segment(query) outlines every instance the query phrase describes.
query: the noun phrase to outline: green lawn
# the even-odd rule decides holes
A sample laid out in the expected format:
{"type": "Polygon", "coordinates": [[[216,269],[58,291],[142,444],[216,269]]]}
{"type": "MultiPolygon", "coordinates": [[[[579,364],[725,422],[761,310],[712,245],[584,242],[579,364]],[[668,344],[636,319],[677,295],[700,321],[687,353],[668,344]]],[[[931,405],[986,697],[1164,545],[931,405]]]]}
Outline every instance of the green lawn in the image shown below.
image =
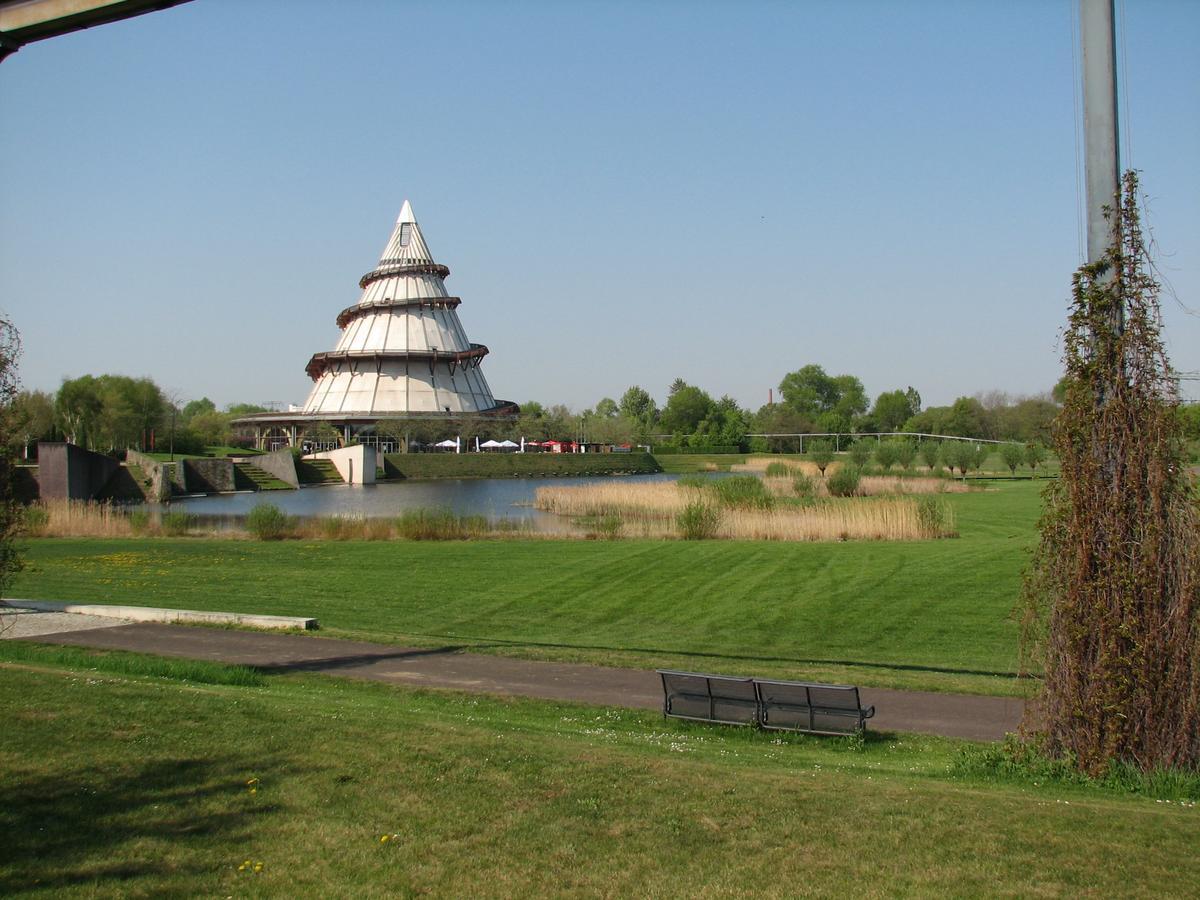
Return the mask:
{"type": "Polygon", "coordinates": [[[594,896],[639,897],[851,895],[880,897],[1009,895],[1194,896],[1200,891],[1199,811],[1193,802],[1149,800],[1106,789],[1031,781],[994,782],[955,767],[964,744],[931,738],[874,734],[865,741],[771,736],[743,730],[665,722],[657,714],[421,691],[311,676],[274,676],[258,687],[119,673],[62,663],[48,650],[44,659],[0,664],[0,894],[40,897],[216,896],[594,896]]]}
{"type": "Polygon", "coordinates": [[[327,634],[423,645],[451,643],[476,646],[488,652],[641,667],[664,665],[728,672],[851,681],[861,684],[1000,694],[1018,694],[1016,626],[1010,618],[1039,507],[1039,485],[1020,481],[965,495],[947,495],[956,512],[961,538],[913,543],[861,542],[822,544],[735,542],[503,540],[435,543],[311,542],[264,543],[200,539],[45,539],[28,542],[28,567],[8,593],[15,597],[315,616],[327,634]]]}

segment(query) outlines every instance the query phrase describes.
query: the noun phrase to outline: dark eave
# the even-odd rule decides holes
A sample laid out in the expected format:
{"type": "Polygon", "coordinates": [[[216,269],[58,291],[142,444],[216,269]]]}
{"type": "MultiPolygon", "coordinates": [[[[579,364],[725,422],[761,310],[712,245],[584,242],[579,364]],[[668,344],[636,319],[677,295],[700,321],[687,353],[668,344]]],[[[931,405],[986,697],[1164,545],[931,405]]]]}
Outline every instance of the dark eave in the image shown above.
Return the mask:
{"type": "Polygon", "coordinates": [[[343,329],[351,322],[360,317],[385,309],[411,307],[421,309],[456,309],[461,303],[461,297],[439,297],[437,298],[403,299],[398,298],[394,299],[388,298],[348,307],[338,314],[336,322],[339,329],[343,329]]]}
{"type": "Polygon", "coordinates": [[[427,350],[405,351],[331,351],[314,354],[305,368],[307,373],[315,382],[328,368],[345,363],[365,363],[374,364],[377,369],[386,361],[423,361],[429,364],[431,372],[438,363],[448,363],[452,372],[458,366],[478,366],[482,359],[489,352],[487,346],[473,343],[468,350],[460,351],[427,350]]]}
{"type": "Polygon", "coordinates": [[[448,267],[435,263],[405,263],[389,264],[385,262],[363,276],[359,282],[360,289],[365,288],[372,282],[395,276],[422,274],[435,275],[444,279],[450,275],[448,267]]]}

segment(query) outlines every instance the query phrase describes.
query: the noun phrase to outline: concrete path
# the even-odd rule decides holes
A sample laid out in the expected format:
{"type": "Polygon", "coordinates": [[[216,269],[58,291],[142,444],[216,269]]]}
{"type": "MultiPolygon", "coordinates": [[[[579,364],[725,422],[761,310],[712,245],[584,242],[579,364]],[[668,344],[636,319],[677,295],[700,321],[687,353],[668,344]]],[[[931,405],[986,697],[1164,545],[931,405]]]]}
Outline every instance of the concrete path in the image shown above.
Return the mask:
{"type": "Polygon", "coordinates": [[[37,610],[0,607],[0,639],[23,638],[79,630],[121,626],[129,623],[131,620],[109,616],[83,615],[60,611],[37,610]]]}
{"type": "MultiPolygon", "coordinates": [[[[44,642],[249,665],[267,671],[306,671],[429,688],[439,688],[657,710],[662,704],[661,680],[654,672],[573,664],[533,661],[470,653],[459,647],[414,648],[326,638],[143,623],[43,636],[32,639],[44,642]]],[[[997,740],[1018,727],[1024,703],[1017,699],[864,688],[860,693],[864,704],[874,704],[877,711],[869,726],[875,729],[908,731],[979,740],[997,740]]]]}

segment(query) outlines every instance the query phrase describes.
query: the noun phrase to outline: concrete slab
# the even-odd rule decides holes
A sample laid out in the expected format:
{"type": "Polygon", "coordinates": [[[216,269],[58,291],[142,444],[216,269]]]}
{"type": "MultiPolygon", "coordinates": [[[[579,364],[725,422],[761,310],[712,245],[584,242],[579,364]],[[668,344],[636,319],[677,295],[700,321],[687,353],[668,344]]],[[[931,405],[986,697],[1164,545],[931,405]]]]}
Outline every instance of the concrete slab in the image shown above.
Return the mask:
{"type": "Polygon", "coordinates": [[[100,628],[115,627],[131,623],[128,619],[77,614],[73,613],[0,607],[0,639],[24,638],[100,628]]]}
{"type": "Polygon", "coordinates": [[[5,601],[9,607],[45,612],[57,612],[123,619],[127,622],[191,623],[212,624],[235,624],[264,629],[293,630],[308,630],[317,628],[316,618],[249,614],[96,604],[85,604],[11,599],[5,601]]]}

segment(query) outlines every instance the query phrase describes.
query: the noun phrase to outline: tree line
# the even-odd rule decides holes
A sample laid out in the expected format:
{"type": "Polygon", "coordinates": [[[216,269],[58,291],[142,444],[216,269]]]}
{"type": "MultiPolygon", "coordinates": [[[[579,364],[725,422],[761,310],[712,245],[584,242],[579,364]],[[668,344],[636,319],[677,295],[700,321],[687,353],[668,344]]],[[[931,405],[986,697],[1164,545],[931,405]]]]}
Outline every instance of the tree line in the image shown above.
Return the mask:
{"type": "Polygon", "coordinates": [[[181,404],[169,397],[151,378],[108,374],[97,376],[89,375],[64,380],[57,392],[20,391],[12,401],[13,432],[26,458],[37,441],[64,440],[98,452],[111,452],[129,449],[148,451],[173,449],[182,453],[201,453],[206,446],[245,445],[246,441],[237,437],[230,422],[247,413],[266,411],[264,407],[245,403],[229,405],[221,411],[206,397],[181,404]]]}
{"type": "MultiPolygon", "coordinates": [[[[871,400],[857,375],[829,375],[820,365],[808,364],[782,377],[778,400],[753,411],[742,407],[729,395],[716,398],[700,387],[677,378],[668,388],[663,406],[642,386],[631,386],[617,399],[605,396],[592,407],[577,412],[562,404],[524,403],[515,422],[468,416],[457,417],[452,424],[439,420],[381,419],[375,431],[386,439],[431,442],[450,436],[539,440],[583,440],[603,443],[664,445],[695,449],[736,447],[740,450],[794,452],[800,449],[800,435],[910,432],[1022,443],[1051,443],[1050,426],[1060,407],[1061,386],[1042,396],[1015,397],[996,391],[957,399],[950,405],[923,407],[920,393],[911,386],[884,391],[871,400]]],[[[65,440],[101,452],[135,449],[199,453],[207,446],[249,446],[248,437],[236,434],[232,420],[267,408],[246,402],[219,408],[207,397],[182,403],[166,394],[152,379],[109,374],[65,379],[57,392],[22,391],[12,400],[14,429],[26,455],[38,440],[65,440]]],[[[1200,404],[1189,404],[1180,411],[1190,439],[1200,441],[1200,404]]],[[[327,424],[312,428],[309,439],[336,441],[338,430],[327,424]]]]}

